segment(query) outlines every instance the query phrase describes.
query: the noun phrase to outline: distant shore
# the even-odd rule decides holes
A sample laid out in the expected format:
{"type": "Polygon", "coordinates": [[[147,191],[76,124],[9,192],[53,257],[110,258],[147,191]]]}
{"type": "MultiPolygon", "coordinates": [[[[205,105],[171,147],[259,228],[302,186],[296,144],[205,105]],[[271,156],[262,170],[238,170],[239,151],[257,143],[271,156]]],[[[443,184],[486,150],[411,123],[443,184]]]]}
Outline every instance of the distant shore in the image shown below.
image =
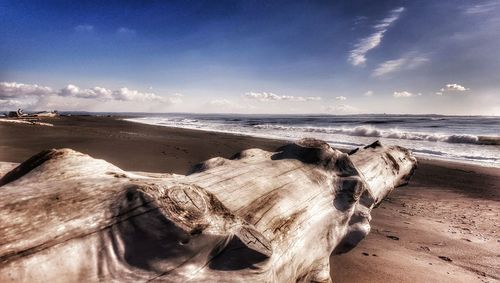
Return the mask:
{"type": "MultiPolygon", "coordinates": [[[[497,252],[500,248],[500,226],[496,222],[500,217],[500,169],[432,160],[421,160],[418,169],[409,186],[397,189],[381,206],[373,211],[372,233],[357,247],[345,255],[332,257],[332,277],[335,282],[492,282],[499,279],[500,258],[497,252]]],[[[0,123],[0,161],[21,162],[45,148],[70,148],[110,162],[128,171],[169,172],[184,174],[196,163],[216,156],[229,157],[246,148],[259,148],[273,151],[285,141],[149,125],[124,121],[117,117],[72,116],[66,117],[43,118],[42,122],[53,124],[53,127],[15,123],[0,123]]]]}

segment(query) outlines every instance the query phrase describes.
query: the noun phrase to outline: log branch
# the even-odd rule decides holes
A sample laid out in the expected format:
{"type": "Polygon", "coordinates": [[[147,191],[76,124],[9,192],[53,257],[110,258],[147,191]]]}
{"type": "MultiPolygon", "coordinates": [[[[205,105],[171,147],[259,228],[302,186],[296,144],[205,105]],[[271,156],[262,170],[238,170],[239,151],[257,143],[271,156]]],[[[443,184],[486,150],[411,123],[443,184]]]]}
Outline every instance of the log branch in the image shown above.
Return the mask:
{"type": "Polygon", "coordinates": [[[393,189],[408,182],[416,166],[416,160],[407,149],[395,146],[386,147],[377,142],[348,155],[332,148],[323,141],[305,139],[272,152],[255,149],[245,150],[228,159],[217,157],[198,164],[187,176],[123,171],[114,165],[68,149],[43,151],[16,167],[0,179],[0,282],[71,282],[76,281],[139,282],[153,281],[162,282],[211,281],[226,282],[330,282],[328,256],[349,251],[370,232],[370,211],[393,189]]]}

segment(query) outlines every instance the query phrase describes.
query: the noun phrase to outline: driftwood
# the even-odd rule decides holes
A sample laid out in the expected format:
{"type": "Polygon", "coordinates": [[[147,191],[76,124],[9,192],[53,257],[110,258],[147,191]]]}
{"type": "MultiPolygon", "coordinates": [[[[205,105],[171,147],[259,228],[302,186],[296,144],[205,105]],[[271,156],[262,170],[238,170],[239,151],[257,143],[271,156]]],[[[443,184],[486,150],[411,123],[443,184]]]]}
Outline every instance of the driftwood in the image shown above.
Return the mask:
{"type": "Polygon", "coordinates": [[[24,162],[0,179],[0,282],[143,282],[148,281],[171,282],[329,282],[329,256],[350,250],[369,233],[370,212],[393,188],[407,183],[416,165],[416,161],[409,151],[398,146],[384,147],[377,142],[348,155],[332,148],[322,141],[307,139],[271,152],[255,149],[242,151],[231,159],[213,158],[195,166],[189,175],[126,172],[111,164],[68,149],[44,151],[24,162]]]}

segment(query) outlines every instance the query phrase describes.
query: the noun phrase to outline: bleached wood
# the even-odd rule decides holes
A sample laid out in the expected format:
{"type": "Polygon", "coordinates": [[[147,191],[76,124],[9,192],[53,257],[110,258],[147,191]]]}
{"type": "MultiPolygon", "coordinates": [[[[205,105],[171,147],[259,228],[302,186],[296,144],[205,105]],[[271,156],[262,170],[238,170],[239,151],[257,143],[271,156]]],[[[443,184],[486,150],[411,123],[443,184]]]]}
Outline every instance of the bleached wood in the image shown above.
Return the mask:
{"type": "Polygon", "coordinates": [[[370,210],[395,187],[408,182],[417,162],[408,150],[398,147],[385,147],[376,142],[349,155],[334,149],[322,141],[306,139],[294,144],[289,144],[274,152],[252,149],[241,152],[230,159],[214,158],[197,165],[188,176],[124,171],[114,165],[68,149],[44,151],[21,164],[0,179],[0,282],[148,282],[329,282],[329,257],[331,253],[342,253],[352,248],[369,232],[370,210]]]}
{"type": "Polygon", "coordinates": [[[0,162],[0,178],[7,173],[13,169],[20,164],[17,163],[7,162],[0,162]]]}

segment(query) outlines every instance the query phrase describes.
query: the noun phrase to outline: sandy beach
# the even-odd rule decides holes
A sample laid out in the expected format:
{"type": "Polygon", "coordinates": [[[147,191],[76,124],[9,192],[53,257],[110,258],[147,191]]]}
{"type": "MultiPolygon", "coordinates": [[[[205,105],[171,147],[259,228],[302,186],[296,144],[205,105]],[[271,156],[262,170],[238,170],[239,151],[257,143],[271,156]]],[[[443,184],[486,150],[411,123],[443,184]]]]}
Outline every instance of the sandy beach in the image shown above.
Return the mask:
{"type": "MultiPolygon", "coordinates": [[[[381,205],[372,212],[372,231],[360,244],[349,253],[331,258],[331,273],[334,282],[496,282],[500,280],[500,216],[500,169],[422,159],[410,185],[396,189],[381,205]]],[[[259,148],[271,151],[284,144],[284,141],[139,124],[121,120],[116,117],[74,117],[45,118],[42,122],[51,123],[52,127],[37,125],[10,123],[0,123],[0,162],[21,162],[42,150],[53,148],[70,148],[110,162],[125,170],[185,174],[194,164],[215,156],[228,157],[244,149],[259,148]]]]}

